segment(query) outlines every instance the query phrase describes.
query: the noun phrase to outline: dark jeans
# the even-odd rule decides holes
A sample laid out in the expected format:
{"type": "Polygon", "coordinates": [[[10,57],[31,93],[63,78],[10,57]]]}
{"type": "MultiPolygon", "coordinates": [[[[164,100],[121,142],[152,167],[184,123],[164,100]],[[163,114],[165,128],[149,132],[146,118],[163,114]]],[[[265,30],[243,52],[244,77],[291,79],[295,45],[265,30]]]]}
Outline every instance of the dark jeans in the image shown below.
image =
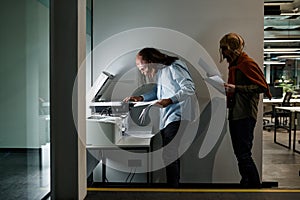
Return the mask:
{"type": "Polygon", "coordinates": [[[179,148],[181,138],[186,127],[188,123],[188,121],[176,121],[169,124],[163,129],[160,131],[162,139],[163,147],[164,147],[163,152],[163,158],[164,162],[167,166],[166,165],[166,170],[167,184],[173,187],[178,187],[180,178],[180,161],[178,153],[178,146],[179,148]]]}
{"type": "Polygon", "coordinates": [[[229,120],[229,125],[231,138],[234,152],[238,162],[239,172],[242,178],[240,182],[242,187],[256,188],[260,186],[260,181],[259,174],[257,170],[256,166],[253,160],[251,151],[253,144],[253,134],[256,122],[254,118],[249,117],[244,119],[238,120],[229,120]]]}

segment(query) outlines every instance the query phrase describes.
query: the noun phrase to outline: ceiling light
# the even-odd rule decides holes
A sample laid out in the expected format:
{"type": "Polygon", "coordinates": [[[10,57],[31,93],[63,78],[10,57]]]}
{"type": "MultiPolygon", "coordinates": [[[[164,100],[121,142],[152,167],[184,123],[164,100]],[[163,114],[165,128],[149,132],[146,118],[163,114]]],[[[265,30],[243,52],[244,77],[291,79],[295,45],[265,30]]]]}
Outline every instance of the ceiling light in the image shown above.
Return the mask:
{"type": "Polygon", "coordinates": [[[300,58],[300,56],[294,55],[282,55],[284,56],[279,56],[276,58],[281,59],[292,59],[299,60],[300,58]]]}
{"type": "Polygon", "coordinates": [[[300,51],[300,48],[268,48],[263,50],[265,51],[263,52],[277,52],[282,51],[283,52],[290,51],[297,52],[295,51],[300,51]]]}
{"type": "Polygon", "coordinates": [[[300,39],[266,39],[268,40],[264,40],[264,43],[277,43],[292,42],[300,42],[300,39]]]}
{"type": "Polygon", "coordinates": [[[299,15],[300,17],[300,13],[298,12],[287,12],[285,13],[280,13],[280,15],[285,16],[298,16],[299,15]]]}
{"type": "Polygon", "coordinates": [[[292,3],[295,1],[293,0],[264,0],[264,4],[279,4],[288,3],[292,3]]]}
{"type": "Polygon", "coordinates": [[[281,65],[285,64],[285,62],[279,61],[264,61],[264,63],[262,64],[267,65],[281,65]]]}
{"type": "Polygon", "coordinates": [[[300,54],[300,52],[298,51],[275,51],[271,52],[273,51],[267,51],[269,52],[264,52],[264,54],[300,54]]]}

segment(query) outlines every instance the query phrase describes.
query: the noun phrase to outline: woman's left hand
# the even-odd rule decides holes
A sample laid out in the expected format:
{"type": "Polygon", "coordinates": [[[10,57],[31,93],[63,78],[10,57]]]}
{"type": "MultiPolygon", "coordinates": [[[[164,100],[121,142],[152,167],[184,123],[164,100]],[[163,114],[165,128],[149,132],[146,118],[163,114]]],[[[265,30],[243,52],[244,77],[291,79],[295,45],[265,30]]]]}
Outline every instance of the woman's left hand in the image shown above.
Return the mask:
{"type": "Polygon", "coordinates": [[[231,93],[235,92],[235,85],[226,83],[224,84],[225,88],[225,91],[231,93]]]}

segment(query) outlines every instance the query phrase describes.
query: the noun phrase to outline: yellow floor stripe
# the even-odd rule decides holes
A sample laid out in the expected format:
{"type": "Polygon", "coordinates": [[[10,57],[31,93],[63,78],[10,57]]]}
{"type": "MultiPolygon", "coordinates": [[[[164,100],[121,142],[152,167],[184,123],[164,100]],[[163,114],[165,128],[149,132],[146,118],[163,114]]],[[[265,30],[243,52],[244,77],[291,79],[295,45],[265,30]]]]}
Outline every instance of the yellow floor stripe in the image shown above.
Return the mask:
{"type": "Polygon", "coordinates": [[[177,189],[171,188],[87,188],[87,191],[111,192],[116,192],[114,191],[123,192],[175,192],[200,193],[250,193],[300,193],[300,189],[277,189],[279,188],[273,189],[193,189],[175,188],[177,189]]]}

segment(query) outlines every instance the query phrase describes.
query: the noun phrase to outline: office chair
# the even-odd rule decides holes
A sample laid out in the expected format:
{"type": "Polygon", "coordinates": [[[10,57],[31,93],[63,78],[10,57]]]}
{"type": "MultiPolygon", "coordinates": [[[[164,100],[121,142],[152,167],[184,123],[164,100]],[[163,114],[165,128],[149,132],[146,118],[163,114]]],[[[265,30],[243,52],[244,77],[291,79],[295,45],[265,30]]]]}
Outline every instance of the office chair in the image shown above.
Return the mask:
{"type": "MultiPolygon", "coordinates": [[[[263,121],[263,126],[264,130],[266,130],[270,131],[273,127],[275,122],[274,123],[275,113],[275,108],[274,110],[275,105],[272,105],[272,107],[271,111],[264,112],[263,115],[264,116],[263,121]]],[[[272,95],[272,98],[276,99],[280,99],[283,98],[283,87],[276,86],[272,85],[269,84],[270,91],[272,95]]],[[[264,97],[264,98],[268,98],[265,94],[264,97]]]]}
{"type": "Polygon", "coordinates": [[[273,129],[275,125],[275,105],[272,105],[272,110],[267,112],[264,112],[263,115],[263,129],[266,130],[271,131],[271,129],[273,129]]]}
{"type": "MultiPolygon", "coordinates": [[[[275,105],[272,105],[272,110],[264,113],[264,117],[268,117],[272,118],[270,120],[266,119],[263,119],[263,129],[266,130],[270,131],[270,130],[275,128],[275,119],[276,121],[277,126],[276,128],[282,128],[288,130],[289,126],[288,125],[288,120],[290,113],[289,111],[281,110],[276,111],[275,109],[275,105]]],[[[290,101],[291,98],[293,93],[291,92],[286,92],[286,93],[280,106],[284,107],[288,107],[291,106],[290,101]]]]}
{"type": "MultiPolygon", "coordinates": [[[[277,123],[277,128],[281,128],[288,129],[288,126],[287,128],[289,121],[288,123],[289,114],[290,116],[290,111],[282,110],[277,110],[275,114],[275,120],[278,120],[279,123],[277,123]]],[[[281,104],[282,107],[289,107],[291,106],[290,101],[291,98],[293,93],[291,92],[286,92],[285,96],[284,97],[283,102],[281,104]]]]}
{"type": "MultiPolygon", "coordinates": [[[[280,109],[275,109],[275,120],[274,139],[274,143],[275,143],[290,149],[291,147],[291,132],[292,126],[291,115],[292,115],[291,111],[280,109]],[[288,134],[287,135],[289,139],[288,140],[288,144],[285,143],[287,142],[279,142],[277,139],[277,129],[283,129],[287,130],[288,134]]],[[[292,92],[287,92],[283,101],[281,105],[283,107],[287,107],[291,106],[290,101],[290,100],[292,96],[292,92]]],[[[286,135],[285,133],[284,135],[286,135]]],[[[286,141],[285,139],[284,141],[286,141]]]]}

